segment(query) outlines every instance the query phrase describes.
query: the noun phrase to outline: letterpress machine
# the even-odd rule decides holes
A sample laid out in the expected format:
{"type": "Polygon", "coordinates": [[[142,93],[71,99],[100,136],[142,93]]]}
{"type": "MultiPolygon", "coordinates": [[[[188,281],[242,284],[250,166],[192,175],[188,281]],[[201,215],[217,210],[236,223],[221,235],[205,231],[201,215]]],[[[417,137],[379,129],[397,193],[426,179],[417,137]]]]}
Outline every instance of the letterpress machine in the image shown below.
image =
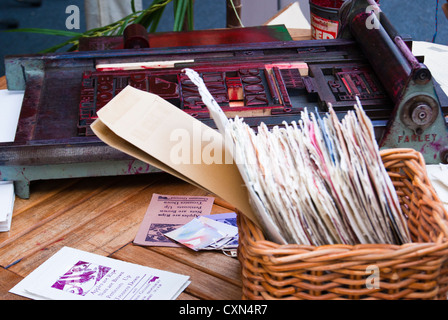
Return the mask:
{"type": "Polygon", "coordinates": [[[293,41],[283,26],[148,35],[137,26],[129,27],[123,37],[83,39],[78,52],[5,57],[7,83],[10,90],[26,90],[14,143],[0,143],[0,179],[15,181],[16,195],[27,199],[31,180],[150,173],[156,169],[106,145],[92,133],[89,126],[95,120],[97,111],[128,85],[157,94],[192,116],[213,127],[214,123],[203,104],[196,88],[182,72],[185,67],[194,69],[201,75],[209,90],[228,116],[240,115],[253,127],[264,121],[269,126],[281,125],[283,121],[299,121],[301,109],[306,108],[311,112],[326,113],[329,102],[341,117],[353,107],[357,95],[373,124],[380,148],[411,147],[422,152],[427,163],[448,163],[448,140],[445,118],[448,106],[448,100],[420,58],[414,57],[409,48],[411,42],[403,40],[383,15],[365,9],[373,3],[366,0],[346,2],[340,13],[340,31],[338,39],[293,41]],[[375,27],[366,27],[373,20],[375,27]]]}

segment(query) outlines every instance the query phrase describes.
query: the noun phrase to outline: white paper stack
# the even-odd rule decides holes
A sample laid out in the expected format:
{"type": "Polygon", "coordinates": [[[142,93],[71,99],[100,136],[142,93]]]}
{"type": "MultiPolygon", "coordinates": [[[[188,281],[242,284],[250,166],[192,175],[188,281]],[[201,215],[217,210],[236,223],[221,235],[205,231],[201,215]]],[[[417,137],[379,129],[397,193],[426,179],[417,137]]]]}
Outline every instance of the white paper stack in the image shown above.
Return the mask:
{"type": "Polygon", "coordinates": [[[253,206],[265,228],[265,232],[276,240],[280,238],[284,242],[311,245],[377,243],[399,244],[411,242],[405,218],[401,211],[397,194],[381,160],[371,121],[365,113],[358,98],[353,111],[349,111],[340,121],[330,104],[328,114],[321,118],[319,114],[310,113],[305,109],[301,114],[301,121],[289,124],[284,122],[282,127],[276,126],[270,130],[263,122],[258,127],[257,133],[239,118],[228,120],[219,111],[219,107],[208,92],[204,84],[194,71],[186,70],[186,73],[197,86],[202,97],[221,133],[227,136],[234,144],[234,158],[251,196],[253,206]]]}
{"type": "Polygon", "coordinates": [[[240,169],[247,186],[253,189],[254,201],[261,203],[259,214],[269,217],[278,228],[280,235],[289,243],[306,244],[310,245],[376,243],[400,244],[410,242],[409,232],[406,225],[405,218],[401,211],[395,190],[381,160],[370,123],[360,106],[355,106],[356,112],[349,112],[340,122],[330,107],[330,114],[324,118],[318,118],[312,113],[303,112],[301,121],[274,128],[270,131],[262,122],[256,134],[242,119],[236,117],[228,128],[236,145],[236,150],[242,162],[240,169]]]}
{"type": "Polygon", "coordinates": [[[341,121],[329,105],[330,113],[320,117],[318,113],[302,113],[300,122],[282,125],[271,130],[264,124],[259,126],[257,133],[240,119],[229,120],[208,90],[202,79],[193,69],[183,69],[185,73],[196,86],[218,129],[214,130],[157,96],[131,87],[126,88],[98,112],[98,118],[91,126],[96,135],[109,145],[212,193],[235,206],[241,212],[259,226],[269,240],[280,244],[291,243],[318,245],[335,244],[394,243],[399,244],[409,242],[409,231],[399,205],[397,194],[382,162],[374,135],[372,124],[364,112],[360,102],[341,121]],[[177,161],[179,157],[172,157],[179,149],[188,150],[185,154],[198,156],[201,161],[177,161]],[[174,131],[186,139],[172,139],[174,131]],[[212,150],[214,155],[214,161],[208,161],[212,150]],[[191,136],[195,140],[192,147],[191,136]]]}
{"type": "Polygon", "coordinates": [[[0,184],[0,232],[5,232],[10,230],[11,224],[14,205],[15,199],[14,186],[12,181],[2,181],[0,184]]]}
{"type": "Polygon", "coordinates": [[[227,119],[197,74],[192,70],[185,69],[186,73],[197,86],[203,100],[221,133],[234,143],[233,156],[251,197],[251,202],[266,234],[277,242],[313,245],[382,243],[399,244],[411,242],[404,215],[401,210],[396,192],[382,162],[371,122],[365,113],[358,98],[353,111],[349,111],[340,121],[330,104],[328,114],[322,118],[318,114],[310,113],[305,109],[301,114],[301,121],[289,124],[284,122],[282,127],[276,126],[270,130],[263,122],[258,127],[257,133],[238,116],[233,120],[227,119]]]}
{"type": "MultiPolygon", "coordinates": [[[[0,90],[0,103],[2,110],[2,115],[0,118],[0,143],[13,142],[15,137],[22,103],[24,95],[24,91],[20,91],[0,90]]],[[[0,182],[0,232],[10,231],[11,222],[15,198],[13,182],[11,181],[0,182]]]]}
{"type": "Polygon", "coordinates": [[[67,247],[64,247],[46,261],[9,291],[13,293],[36,300],[175,300],[190,283],[188,276],[142,266],[67,247]]]}
{"type": "Polygon", "coordinates": [[[18,122],[21,109],[22,102],[24,97],[24,92],[20,91],[0,90],[0,104],[2,108],[2,115],[0,118],[0,142],[13,142],[15,137],[18,122]]]}

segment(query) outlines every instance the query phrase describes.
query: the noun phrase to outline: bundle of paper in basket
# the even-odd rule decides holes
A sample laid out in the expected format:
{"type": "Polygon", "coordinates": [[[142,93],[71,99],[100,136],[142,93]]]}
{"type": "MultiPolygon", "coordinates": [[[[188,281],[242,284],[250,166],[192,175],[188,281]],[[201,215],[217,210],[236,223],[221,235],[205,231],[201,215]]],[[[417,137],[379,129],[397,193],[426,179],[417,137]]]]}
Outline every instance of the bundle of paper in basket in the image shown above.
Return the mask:
{"type": "Polygon", "coordinates": [[[234,144],[234,159],[252,196],[251,200],[261,221],[268,239],[281,243],[314,245],[318,246],[330,244],[358,244],[375,243],[398,244],[411,242],[410,236],[395,189],[381,159],[371,123],[358,100],[355,106],[355,112],[349,111],[341,122],[330,105],[328,116],[321,118],[317,115],[303,111],[299,123],[284,123],[284,127],[275,127],[270,131],[263,122],[259,127],[257,133],[237,116],[233,121],[222,117],[216,104],[199,77],[190,71],[186,72],[202,92],[204,101],[212,111],[215,107],[215,121],[220,122],[225,134],[230,136],[234,144]]]}
{"type": "Polygon", "coordinates": [[[286,124],[281,128],[275,126],[271,132],[263,123],[258,129],[258,135],[239,118],[230,122],[229,131],[233,138],[236,146],[236,159],[242,160],[241,171],[247,183],[255,192],[259,200],[261,214],[269,217],[275,227],[269,228],[285,240],[282,242],[313,245],[375,243],[400,244],[410,242],[410,237],[393,184],[384,167],[371,128],[360,105],[355,107],[356,113],[348,112],[341,123],[330,106],[330,116],[317,120],[314,114],[302,113],[302,120],[298,123],[286,124]]]}

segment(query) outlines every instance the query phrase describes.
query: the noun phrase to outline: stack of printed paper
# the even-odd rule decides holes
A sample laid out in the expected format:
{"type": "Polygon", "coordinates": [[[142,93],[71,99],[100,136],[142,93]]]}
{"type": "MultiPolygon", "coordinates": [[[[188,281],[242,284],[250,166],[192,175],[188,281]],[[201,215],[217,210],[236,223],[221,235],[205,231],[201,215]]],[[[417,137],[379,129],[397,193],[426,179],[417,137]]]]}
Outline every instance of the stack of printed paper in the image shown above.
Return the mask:
{"type": "Polygon", "coordinates": [[[0,90],[0,104],[2,107],[2,115],[0,118],[0,143],[9,142],[13,142],[15,138],[19,117],[24,96],[24,91],[20,91],[0,90]]]}
{"type": "Polygon", "coordinates": [[[235,142],[238,158],[242,160],[240,168],[244,180],[254,191],[256,199],[260,204],[259,214],[267,216],[278,229],[279,234],[286,242],[310,245],[376,243],[400,244],[410,242],[410,238],[405,219],[401,210],[396,192],[382,162],[368,119],[360,107],[355,105],[356,112],[348,112],[341,123],[331,108],[329,115],[322,119],[313,114],[303,112],[299,123],[286,124],[282,127],[276,127],[269,131],[263,123],[258,129],[258,135],[238,117],[231,122],[230,131],[235,142]]]}
{"type": "Polygon", "coordinates": [[[383,165],[370,120],[365,114],[359,100],[341,121],[329,106],[330,113],[323,115],[304,110],[300,122],[269,129],[262,123],[256,132],[241,119],[229,120],[208,90],[202,79],[193,69],[183,70],[195,84],[217,127],[217,132],[156,95],[128,87],[98,112],[98,118],[92,125],[93,131],[105,142],[116,148],[217,195],[234,206],[261,228],[268,239],[281,244],[292,243],[316,245],[340,244],[388,243],[399,244],[410,242],[409,231],[400,207],[395,189],[383,165]]]}
{"type": "Polygon", "coordinates": [[[11,224],[14,205],[15,199],[14,186],[12,181],[2,181],[0,184],[0,232],[5,232],[10,230],[11,224]]]}
{"type": "MultiPolygon", "coordinates": [[[[0,143],[13,142],[15,137],[22,103],[24,95],[24,91],[18,91],[0,90],[0,104],[2,108],[2,115],[0,118],[0,143]]],[[[14,202],[15,198],[13,182],[11,181],[0,182],[0,232],[10,231],[14,202]]]]}
{"type": "Polygon", "coordinates": [[[64,247],[36,269],[9,291],[12,293],[38,300],[48,299],[54,300],[174,300],[190,283],[188,276],[155,269],[97,255],[68,247],[64,247]]]}
{"type": "Polygon", "coordinates": [[[263,122],[258,128],[257,133],[241,119],[228,120],[197,73],[190,69],[185,69],[186,73],[197,86],[202,98],[221,133],[226,137],[226,142],[233,141],[232,149],[235,162],[248,189],[252,205],[266,233],[276,240],[281,239],[281,242],[313,245],[385,243],[392,244],[403,244],[411,241],[406,219],[402,213],[397,194],[380,156],[371,121],[365,113],[359,100],[354,106],[354,111],[349,111],[341,122],[329,104],[329,114],[322,119],[318,113],[310,113],[305,109],[301,114],[301,121],[289,124],[285,122],[283,127],[274,127],[270,131],[263,122]]]}

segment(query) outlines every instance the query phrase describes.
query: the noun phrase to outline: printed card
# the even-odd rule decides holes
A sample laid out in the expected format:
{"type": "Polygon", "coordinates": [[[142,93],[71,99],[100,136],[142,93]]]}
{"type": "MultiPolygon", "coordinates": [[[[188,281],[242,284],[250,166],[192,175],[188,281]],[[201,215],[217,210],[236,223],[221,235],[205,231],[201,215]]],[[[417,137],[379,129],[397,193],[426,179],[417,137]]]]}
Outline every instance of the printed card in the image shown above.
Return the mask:
{"type": "Polygon", "coordinates": [[[188,276],[155,269],[118,260],[67,247],[63,248],[55,254],[10,290],[11,293],[38,300],[46,299],[63,300],[169,300],[176,299],[181,292],[190,284],[188,276]]]}
{"type": "Polygon", "coordinates": [[[214,201],[214,197],[192,196],[185,196],[169,195],[153,194],[151,201],[146,213],[143,221],[134,240],[134,244],[149,246],[159,246],[178,247],[180,246],[164,236],[164,234],[173,230],[187,223],[197,217],[210,214],[214,201]]]}

